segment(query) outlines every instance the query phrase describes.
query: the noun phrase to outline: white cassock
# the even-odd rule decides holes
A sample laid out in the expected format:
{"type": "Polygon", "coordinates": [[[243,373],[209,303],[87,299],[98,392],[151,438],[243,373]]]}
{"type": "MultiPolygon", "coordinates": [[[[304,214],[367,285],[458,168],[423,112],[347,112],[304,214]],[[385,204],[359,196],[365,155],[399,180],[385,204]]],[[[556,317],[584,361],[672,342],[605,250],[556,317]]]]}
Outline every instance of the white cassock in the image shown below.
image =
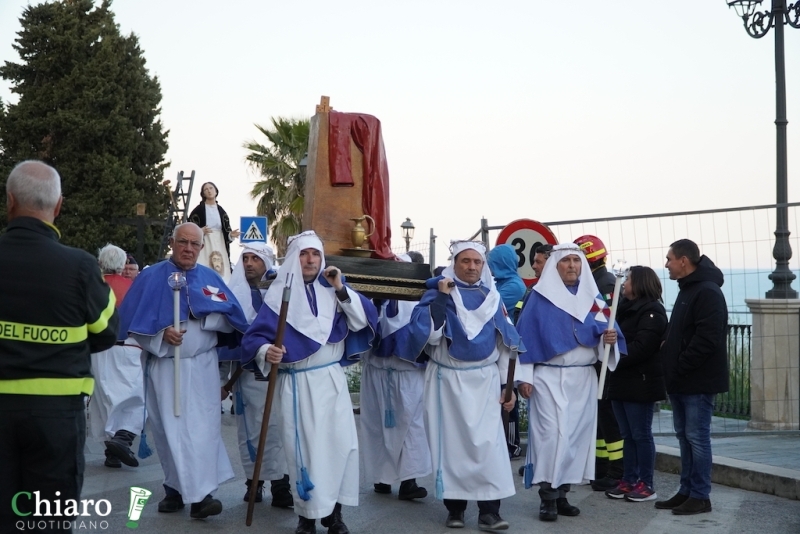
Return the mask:
{"type": "Polygon", "coordinates": [[[119,430],[125,430],[137,435],[141,432],[144,419],[144,386],[141,356],[142,349],[135,340],[129,338],[124,345],[116,345],[109,349],[91,355],[92,373],[95,378],[95,388],[89,404],[89,414],[91,434],[94,439],[101,441],[109,439],[119,430]]]}
{"type": "Polygon", "coordinates": [[[529,445],[525,464],[532,464],[534,468],[532,483],[548,482],[555,488],[564,484],[586,484],[595,477],[595,445],[597,421],[597,374],[592,364],[598,359],[598,348],[579,346],[566,353],[552,358],[546,364],[522,365],[529,373],[532,366],[532,383],[530,377],[523,380],[533,384],[533,393],[528,404],[529,422],[529,445]]]}
{"type": "Polygon", "coordinates": [[[369,350],[362,359],[362,371],[360,401],[361,409],[360,419],[363,457],[368,481],[374,483],[395,484],[401,481],[426,476],[431,473],[431,457],[424,426],[423,394],[425,370],[399,357],[374,357],[369,350]],[[385,426],[386,410],[393,410],[395,426],[389,429],[385,426]]]}
{"type": "Polygon", "coordinates": [[[164,484],[178,491],[185,502],[196,503],[217,490],[221,483],[235,477],[221,435],[218,359],[216,349],[218,332],[232,332],[233,329],[222,315],[214,313],[202,319],[181,322],[180,329],[185,331],[180,351],[181,416],[176,417],[173,410],[174,386],[174,347],[163,341],[163,330],[154,336],[131,334],[145,351],[153,355],[147,359],[146,380],[148,417],[152,426],[152,433],[165,477],[164,484]]]}
{"type": "MultiPolygon", "coordinates": [[[[278,422],[282,430],[282,439],[294,500],[294,510],[296,514],[313,520],[330,515],[336,503],[351,506],[358,506],[359,479],[358,439],[346,377],[339,362],[344,356],[345,340],[338,343],[322,345],[319,351],[296,364],[281,364],[275,400],[279,403],[278,422]],[[300,455],[314,486],[310,500],[304,501],[298,496],[296,484],[300,455]]],[[[346,316],[348,327],[352,333],[368,327],[368,320],[358,295],[349,289],[350,303],[338,302],[346,316]]],[[[269,373],[269,364],[265,365],[264,355],[266,351],[265,345],[257,352],[256,360],[265,375],[269,373]]]]}
{"type": "MultiPolygon", "coordinates": [[[[268,386],[268,381],[256,381],[254,372],[244,371],[233,385],[234,404],[238,406],[240,400],[236,397],[240,394],[243,407],[243,414],[236,410],[237,428],[240,457],[246,478],[252,478],[254,471],[254,462],[251,458],[249,443],[257,451],[265,405],[268,386]]],[[[274,480],[281,479],[287,472],[287,465],[282,449],[280,430],[278,423],[279,411],[277,403],[273,402],[269,420],[267,437],[263,454],[259,480],[274,480]]]]}
{"type": "Polygon", "coordinates": [[[510,352],[498,334],[495,350],[484,360],[471,362],[454,359],[448,353],[446,341],[441,328],[431,333],[426,350],[430,356],[425,377],[425,424],[431,451],[434,471],[442,470],[443,498],[448,499],[484,501],[502,499],[516,494],[501,416],[501,376],[506,377],[510,352]]]}

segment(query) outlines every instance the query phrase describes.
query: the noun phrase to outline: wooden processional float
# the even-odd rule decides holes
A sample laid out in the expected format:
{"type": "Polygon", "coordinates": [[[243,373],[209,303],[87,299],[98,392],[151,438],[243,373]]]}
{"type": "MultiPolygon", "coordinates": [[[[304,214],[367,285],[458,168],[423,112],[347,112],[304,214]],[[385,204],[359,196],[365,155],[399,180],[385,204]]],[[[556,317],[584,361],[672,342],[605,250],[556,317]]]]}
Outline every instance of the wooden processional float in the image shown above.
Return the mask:
{"type": "Polygon", "coordinates": [[[310,126],[303,229],[315,231],[323,241],[326,265],[334,265],[341,270],[350,286],[368,297],[404,300],[419,300],[426,289],[424,283],[431,275],[430,265],[397,261],[391,250],[391,234],[389,210],[389,175],[381,131],[381,123],[376,117],[366,114],[336,112],[330,106],[330,97],[322,96],[310,126]]]}

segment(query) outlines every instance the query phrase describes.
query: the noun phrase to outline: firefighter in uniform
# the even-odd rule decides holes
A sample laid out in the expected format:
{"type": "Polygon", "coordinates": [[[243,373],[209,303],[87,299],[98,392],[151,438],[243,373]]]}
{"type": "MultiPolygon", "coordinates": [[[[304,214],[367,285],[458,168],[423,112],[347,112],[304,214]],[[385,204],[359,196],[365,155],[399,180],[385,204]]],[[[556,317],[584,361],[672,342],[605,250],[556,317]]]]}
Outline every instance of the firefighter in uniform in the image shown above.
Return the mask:
{"type": "Polygon", "coordinates": [[[18,519],[47,520],[44,531],[70,532],[71,516],[36,517],[35,500],[79,500],[83,482],[85,429],[85,397],[92,393],[94,384],[90,367],[90,354],[114,346],[118,324],[114,293],[103,280],[95,258],[86,252],[58,243],[59,232],[53,224],[62,204],[60,177],[52,167],[37,161],[24,161],[12,170],[6,184],[8,225],[0,241],[0,416],[0,532],[11,532],[18,519]]]}
{"type": "MultiPolygon", "coordinates": [[[[591,484],[593,491],[605,491],[615,488],[623,474],[623,440],[612,407],[611,401],[606,398],[609,382],[606,381],[603,399],[598,401],[598,418],[596,450],[596,468],[595,479],[591,484]]],[[[584,235],[574,241],[583,252],[591,269],[593,277],[600,293],[608,305],[611,306],[616,278],[606,267],[607,250],[604,244],[598,237],[591,235],[584,235]]],[[[600,367],[599,362],[595,366],[599,378],[600,367]]]]}

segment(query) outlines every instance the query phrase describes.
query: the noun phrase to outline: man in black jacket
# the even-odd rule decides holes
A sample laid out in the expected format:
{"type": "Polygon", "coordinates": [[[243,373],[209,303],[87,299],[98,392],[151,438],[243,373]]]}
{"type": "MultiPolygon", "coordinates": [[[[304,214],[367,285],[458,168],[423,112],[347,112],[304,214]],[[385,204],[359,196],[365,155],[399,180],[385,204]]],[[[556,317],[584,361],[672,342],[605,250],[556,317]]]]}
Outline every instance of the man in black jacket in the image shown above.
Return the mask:
{"type": "MultiPolygon", "coordinates": [[[[83,482],[85,430],[84,399],[93,392],[94,380],[91,374],[90,353],[108,349],[115,344],[118,322],[114,294],[103,280],[96,259],[88,253],[59,243],[59,232],[53,224],[62,203],[60,177],[52,167],[37,161],[26,161],[13,168],[6,183],[8,226],[0,241],[0,427],[0,532],[15,532],[15,522],[21,518],[38,521],[43,506],[34,506],[37,501],[79,501],[83,482]],[[57,266],[58,277],[53,276],[53,266],[57,266]]],[[[43,518],[61,525],[73,519],[69,506],[43,518]]]]}
{"type": "Polygon", "coordinates": [[[656,501],[655,508],[670,509],[677,515],[688,515],[712,511],[710,501],[712,457],[710,438],[711,417],[713,412],[714,394],[728,391],[727,336],[727,306],[720,288],[724,282],[722,273],[706,255],[701,256],[697,245],[687,238],[673,242],[667,254],[666,266],[671,280],[677,280],[680,290],[675,302],[661,351],[666,387],[673,409],[673,421],[681,452],[681,479],[678,493],[666,501],[656,501]]]}

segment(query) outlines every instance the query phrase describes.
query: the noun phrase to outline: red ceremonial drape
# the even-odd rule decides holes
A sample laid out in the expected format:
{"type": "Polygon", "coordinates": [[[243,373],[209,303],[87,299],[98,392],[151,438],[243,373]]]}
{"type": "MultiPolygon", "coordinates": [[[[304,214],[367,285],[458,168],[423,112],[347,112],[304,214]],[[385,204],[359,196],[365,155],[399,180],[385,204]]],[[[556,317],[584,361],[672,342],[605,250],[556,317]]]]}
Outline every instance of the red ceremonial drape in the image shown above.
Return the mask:
{"type": "Polygon", "coordinates": [[[337,112],[332,110],[329,114],[329,157],[331,186],[336,187],[353,186],[350,152],[350,138],[363,154],[363,170],[364,184],[362,194],[362,208],[365,214],[370,216],[375,222],[375,231],[369,238],[369,248],[374,250],[373,257],[384,259],[397,259],[391,248],[391,235],[389,209],[389,174],[381,130],[381,123],[376,117],[366,114],[337,112]]]}

